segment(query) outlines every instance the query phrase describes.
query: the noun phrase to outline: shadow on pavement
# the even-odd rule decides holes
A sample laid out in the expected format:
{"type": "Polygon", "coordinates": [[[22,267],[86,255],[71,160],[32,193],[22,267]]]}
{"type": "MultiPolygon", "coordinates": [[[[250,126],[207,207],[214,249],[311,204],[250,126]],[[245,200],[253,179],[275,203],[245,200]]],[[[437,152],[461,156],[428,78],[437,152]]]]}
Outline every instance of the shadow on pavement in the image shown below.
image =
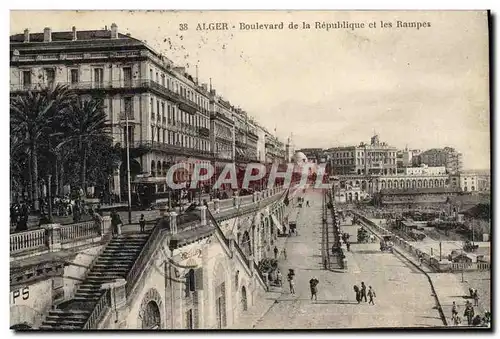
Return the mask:
{"type": "MultiPolygon", "coordinates": [[[[358,302],[349,300],[319,300],[317,301],[313,301],[313,303],[318,304],[356,304],[357,306],[358,302]]],[[[306,299],[309,300],[311,299],[306,299]]]]}

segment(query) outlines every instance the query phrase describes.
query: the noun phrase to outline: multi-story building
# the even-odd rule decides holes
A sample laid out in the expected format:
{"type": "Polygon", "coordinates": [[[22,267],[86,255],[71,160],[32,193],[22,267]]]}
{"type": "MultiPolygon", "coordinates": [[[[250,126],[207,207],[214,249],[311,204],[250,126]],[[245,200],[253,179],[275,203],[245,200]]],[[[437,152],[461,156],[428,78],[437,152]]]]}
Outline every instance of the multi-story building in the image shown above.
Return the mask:
{"type": "Polygon", "coordinates": [[[415,149],[411,150],[411,149],[406,148],[403,150],[401,150],[397,152],[397,165],[398,171],[402,172],[403,167],[410,167],[416,165],[418,162],[418,155],[422,152],[419,150],[415,149]]]}
{"type": "Polygon", "coordinates": [[[322,158],[324,158],[323,155],[323,149],[319,148],[304,148],[296,151],[298,152],[302,152],[307,158],[308,162],[315,163],[320,163],[322,158]]]}
{"type": "MultiPolygon", "coordinates": [[[[23,33],[10,36],[11,57],[10,62],[10,89],[13,96],[29,91],[36,91],[55,84],[66,84],[83,98],[99,98],[103,101],[114,143],[125,147],[128,141],[132,157],[130,167],[132,181],[153,183],[158,192],[166,189],[164,178],[172,164],[183,161],[189,163],[191,170],[196,162],[243,162],[258,161],[257,143],[259,138],[255,124],[250,122],[246,113],[216,96],[215,90],[208,89],[206,84],[201,84],[181,67],[176,67],[171,60],[154,50],[145,43],[128,35],[120,34],[117,25],[113,24],[110,29],[77,31],[75,27],[69,32],[54,32],[49,28],[45,28],[43,33],[30,33],[28,29],[23,33]]],[[[126,166],[124,161],[117,169],[113,178],[113,192],[119,195],[126,187],[126,166]]],[[[175,180],[188,180],[189,172],[176,171],[175,180]]]]}
{"type": "Polygon", "coordinates": [[[221,172],[227,163],[232,163],[235,159],[235,124],[231,105],[220,97],[216,95],[216,91],[211,88],[211,129],[210,131],[211,147],[214,153],[214,165],[217,173],[221,172]]]}
{"type": "Polygon", "coordinates": [[[431,167],[445,166],[448,172],[449,173],[454,174],[458,173],[462,170],[463,166],[462,153],[457,152],[454,148],[448,147],[443,148],[436,148],[430,149],[422,153],[418,157],[418,164],[425,164],[431,167]]]}
{"type": "Polygon", "coordinates": [[[479,180],[478,176],[475,172],[465,171],[460,173],[450,175],[450,183],[451,187],[456,188],[460,188],[464,192],[474,192],[480,190],[479,184],[479,180]]]}
{"type": "Polygon", "coordinates": [[[328,150],[331,155],[331,167],[335,175],[378,175],[397,174],[397,168],[396,157],[397,149],[379,141],[378,134],[371,138],[371,144],[361,143],[357,146],[336,147],[328,150]]]}

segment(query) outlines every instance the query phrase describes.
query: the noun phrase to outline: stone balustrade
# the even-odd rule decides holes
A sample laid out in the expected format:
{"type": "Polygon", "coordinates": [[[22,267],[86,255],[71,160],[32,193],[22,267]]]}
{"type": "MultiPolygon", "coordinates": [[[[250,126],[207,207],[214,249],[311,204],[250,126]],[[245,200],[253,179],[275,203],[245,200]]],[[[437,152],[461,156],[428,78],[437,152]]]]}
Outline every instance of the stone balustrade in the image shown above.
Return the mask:
{"type": "Polygon", "coordinates": [[[61,250],[83,245],[90,241],[99,240],[106,234],[111,231],[111,217],[104,216],[99,222],[93,221],[89,221],[66,225],[52,224],[44,225],[39,229],[16,233],[10,235],[10,252],[11,260],[16,260],[28,257],[61,250]]]}

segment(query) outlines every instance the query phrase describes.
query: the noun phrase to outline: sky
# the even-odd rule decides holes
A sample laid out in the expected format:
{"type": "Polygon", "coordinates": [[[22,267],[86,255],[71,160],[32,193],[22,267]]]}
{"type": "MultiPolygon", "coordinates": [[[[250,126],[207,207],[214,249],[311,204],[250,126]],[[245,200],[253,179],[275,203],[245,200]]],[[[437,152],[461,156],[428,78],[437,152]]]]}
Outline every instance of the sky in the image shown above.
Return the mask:
{"type": "Polygon", "coordinates": [[[448,11],[421,12],[345,11],[271,11],[263,12],[207,11],[203,12],[133,11],[11,11],[10,34],[22,33],[26,27],[32,32],[42,32],[44,27],[51,27],[53,31],[70,31],[73,25],[79,30],[101,29],[116,22],[120,33],[128,33],[146,43],[195,76],[197,64],[200,82],[212,83],[218,94],[248,112],[270,131],[276,130],[277,136],[284,140],[292,133],[296,148],[316,147],[327,148],[342,145],[356,145],[363,141],[368,142],[375,131],[381,140],[399,148],[425,149],[448,146],[457,148],[464,156],[464,167],[470,169],[486,169],[490,167],[489,59],[487,17],[486,12],[448,11]],[[356,29],[315,29],[315,22],[337,22],[364,23],[365,27],[356,29]],[[284,30],[240,30],[240,23],[282,23],[284,30]],[[197,23],[227,23],[230,29],[222,31],[196,31],[197,23]],[[397,22],[429,22],[430,28],[397,28],[397,22]],[[289,22],[310,24],[312,29],[288,29],[289,22]],[[392,28],[382,28],[381,21],[392,24],[392,28]],[[180,30],[181,24],[188,24],[188,30],[180,30]]]}

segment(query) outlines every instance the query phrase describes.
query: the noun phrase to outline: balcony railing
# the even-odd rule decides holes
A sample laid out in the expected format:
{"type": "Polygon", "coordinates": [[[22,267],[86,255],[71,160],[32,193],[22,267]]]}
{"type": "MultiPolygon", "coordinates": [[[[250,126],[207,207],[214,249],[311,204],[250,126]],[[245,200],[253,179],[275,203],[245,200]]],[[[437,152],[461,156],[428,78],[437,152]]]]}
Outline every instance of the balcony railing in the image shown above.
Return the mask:
{"type": "Polygon", "coordinates": [[[206,157],[213,157],[213,152],[209,151],[195,149],[181,146],[168,144],[154,141],[137,141],[133,143],[132,142],[131,147],[136,148],[143,148],[162,151],[175,153],[181,155],[199,156],[206,157]]]}

